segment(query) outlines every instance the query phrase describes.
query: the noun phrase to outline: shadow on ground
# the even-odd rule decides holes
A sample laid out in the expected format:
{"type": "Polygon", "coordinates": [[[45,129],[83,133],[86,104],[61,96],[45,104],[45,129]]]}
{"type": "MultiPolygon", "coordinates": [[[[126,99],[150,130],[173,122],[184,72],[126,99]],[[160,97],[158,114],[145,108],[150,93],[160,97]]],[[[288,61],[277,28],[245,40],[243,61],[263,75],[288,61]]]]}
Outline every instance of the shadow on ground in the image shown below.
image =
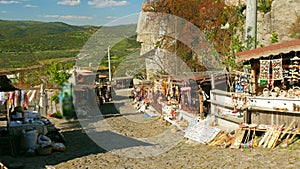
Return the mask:
{"type": "MultiPolygon", "coordinates": [[[[49,165],[56,165],[63,162],[93,154],[104,153],[111,150],[116,149],[128,148],[136,146],[150,146],[151,144],[146,143],[124,136],[118,134],[110,131],[94,132],[87,135],[81,128],[78,118],[66,121],[58,121],[58,125],[54,125],[59,129],[63,129],[61,133],[63,135],[66,142],[65,144],[68,149],[64,152],[53,152],[49,155],[44,156],[38,155],[30,156],[26,156],[23,154],[12,156],[8,155],[0,156],[0,161],[10,168],[10,166],[20,166],[24,169],[42,169],[49,165]],[[102,142],[103,146],[101,147],[94,142],[93,140],[102,142]],[[92,140],[89,135],[90,135],[94,136],[92,140]]],[[[121,105],[125,104],[121,102],[117,103],[117,106],[113,102],[109,102],[104,104],[99,107],[101,114],[103,118],[111,118],[121,116],[116,107],[121,105]]],[[[128,97],[116,96],[119,101],[123,99],[128,99],[128,97]]]]}

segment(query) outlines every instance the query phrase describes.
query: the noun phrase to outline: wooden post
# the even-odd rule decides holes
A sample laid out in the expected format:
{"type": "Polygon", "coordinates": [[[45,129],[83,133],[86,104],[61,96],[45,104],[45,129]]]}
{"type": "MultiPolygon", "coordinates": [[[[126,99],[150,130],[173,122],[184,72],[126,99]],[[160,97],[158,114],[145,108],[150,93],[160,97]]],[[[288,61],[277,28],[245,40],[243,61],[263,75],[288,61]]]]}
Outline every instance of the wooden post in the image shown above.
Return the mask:
{"type": "Polygon", "coordinates": [[[8,125],[10,122],[10,117],[11,113],[10,106],[10,100],[9,99],[10,95],[9,97],[10,93],[9,92],[6,96],[6,105],[7,115],[6,116],[8,125]]]}
{"type": "Polygon", "coordinates": [[[215,83],[214,78],[214,74],[212,72],[211,77],[211,89],[215,89],[215,83]]]}
{"type": "Polygon", "coordinates": [[[257,68],[253,67],[253,69],[251,71],[251,79],[250,80],[252,84],[251,88],[252,86],[252,93],[256,93],[254,94],[257,95],[257,83],[256,74],[256,70],[255,69],[257,68]]]}
{"type": "Polygon", "coordinates": [[[199,94],[199,106],[200,118],[203,119],[204,119],[204,108],[203,101],[204,103],[203,99],[204,101],[203,96],[203,92],[202,94],[203,90],[201,88],[198,90],[199,94]]]}

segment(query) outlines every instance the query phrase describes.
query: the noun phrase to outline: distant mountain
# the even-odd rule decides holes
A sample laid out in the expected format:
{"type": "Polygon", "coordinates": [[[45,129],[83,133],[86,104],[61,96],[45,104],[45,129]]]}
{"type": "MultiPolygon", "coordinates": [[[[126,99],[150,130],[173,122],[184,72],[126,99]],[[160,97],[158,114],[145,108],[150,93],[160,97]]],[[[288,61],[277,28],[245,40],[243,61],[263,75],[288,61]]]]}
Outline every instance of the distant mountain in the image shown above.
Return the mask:
{"type": "MultiPolygon", "coordinates": [[[[112,64],[115,65],[119,64],[124,58],[128,54],[136,52],[140,48],[140,44],[136,40],[136,36],[126,35],[127,30],[135,30],[137,25],[124,25],[108,27],[86,26],[78,26],[70,25],[60,22],[49,22],[27,21],[14,21],[0,20],[0,64],[2,69],[11,68],[29,67],[40,64],[59,59],[62,60],[77,56],[80,52],[80,51],[93,35],[96,32],[101,28],[107,28],[102,30],[102,34],[98,35],[96,39],[99,44],[105,44],[107,39],[110,39],[123,37],[120,42],[111,48],[112,64]]],[[[108,62],[105,59],[104,62],[108,62]]]]}
{"type": "Polygon", "coordinates": [[[0,39],[6,39],[23,38],[29,36],[39,36],[69,32],[80,31],[85,30],[90,27],[82,26],[76,26],[70,25],[60,22],[48,22],[28,21],[14,21],[0,20],[0,39]]]}

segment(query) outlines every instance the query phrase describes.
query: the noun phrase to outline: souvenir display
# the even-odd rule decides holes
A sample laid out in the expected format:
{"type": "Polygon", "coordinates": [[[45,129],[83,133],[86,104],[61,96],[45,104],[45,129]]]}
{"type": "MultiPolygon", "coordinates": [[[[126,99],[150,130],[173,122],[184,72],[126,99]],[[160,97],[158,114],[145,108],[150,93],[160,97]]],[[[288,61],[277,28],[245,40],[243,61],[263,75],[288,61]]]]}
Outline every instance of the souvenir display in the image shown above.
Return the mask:
{"type": "Polygon", "coordinates": [[[275,80],[282,80],[283,78],[283,74],[282,63],[282,59],[275,59],[271,61],[272,63],[272,79],[275,80]]]}
{"type": "Polygon", "coordinates": [[[250,80],[249,79],[251,78],[250,74],[239,72],[237,72],[235,78],[235,92],[238,93],[250,93],[252,92],[252,88],[250,86],[250,82],[249,84],[250,80]]]}
{"type": "Polygon", "coordinates": [[[270,72],[270,60],[260,60],[260,80],[269,80],[270,72]]]}

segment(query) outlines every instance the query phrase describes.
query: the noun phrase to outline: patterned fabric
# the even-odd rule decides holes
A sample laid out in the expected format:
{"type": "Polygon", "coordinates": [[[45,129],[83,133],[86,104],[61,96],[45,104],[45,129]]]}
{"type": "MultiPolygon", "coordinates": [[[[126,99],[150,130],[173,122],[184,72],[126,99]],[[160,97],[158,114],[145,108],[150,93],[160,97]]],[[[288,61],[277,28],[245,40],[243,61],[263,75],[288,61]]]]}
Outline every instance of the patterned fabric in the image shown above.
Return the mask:
{"type": "Polygon", "coordinates": [[[270,78],[270,60],[260,60],[260,80],[269,80],[270,78]]]}
{"type": "Polygon", "coordinates": [[[283,78],[283,72],[282,63],[282,59],[276,59],[272,60],[272,80],[282,80],[283,78]]]}

